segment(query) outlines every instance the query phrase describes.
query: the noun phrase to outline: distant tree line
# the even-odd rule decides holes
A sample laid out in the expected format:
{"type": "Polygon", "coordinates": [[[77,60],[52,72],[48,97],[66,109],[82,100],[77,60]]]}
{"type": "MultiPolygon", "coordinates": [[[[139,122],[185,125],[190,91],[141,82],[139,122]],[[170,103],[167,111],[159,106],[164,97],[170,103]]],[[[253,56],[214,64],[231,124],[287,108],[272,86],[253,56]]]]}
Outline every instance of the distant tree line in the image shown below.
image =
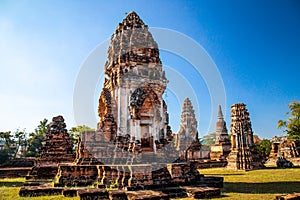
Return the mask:
{"type": "MultiPolygon", "coordinates": [[[[43,119],[39,124],[36,129],[32,132],[28,133],[25,129],[21,131],[18,129],[15,131],[0,132],[0,165],[8,161],[16,158],[37,157],[39,153],[39,150],[46,135],[49,130],[49,123],[47,119],[43,119]]],[[[74,150],[76,147],[78,138],[81,132],[90,130],[94,130],[86,125],[79,126],[73,127],[69,130],[69,134],[71,139],[74,143],[74,150]]]]}

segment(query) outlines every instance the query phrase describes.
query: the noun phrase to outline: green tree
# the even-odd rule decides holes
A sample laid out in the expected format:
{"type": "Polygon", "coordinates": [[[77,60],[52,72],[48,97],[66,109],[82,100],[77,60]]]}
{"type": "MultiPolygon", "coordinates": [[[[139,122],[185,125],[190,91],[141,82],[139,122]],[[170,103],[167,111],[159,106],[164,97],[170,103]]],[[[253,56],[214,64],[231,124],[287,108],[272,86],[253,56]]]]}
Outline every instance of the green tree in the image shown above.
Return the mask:
{"type": "Polygon", "coordinates": [[[40,123],[33,133],[31,133],[29,134],[28,145],[28,149],[26,153],[26,156],[29,157],[34,157],[38,155],[38,151],[42,144],[42,142],[46,135],[49,129],[49,124],[47,119],[42,120],[44,121],[40,121],[40,123]]]}
{"type": "Polygon", "coordinates": [[[266,139],[261,140],[259,143],[255,143],[255,147],[258,152],[266,159],[267,159],[270,154],[272,148],[272,144],[270,140],[266,139]]]}
{"type": "MultiPolygon", "coordinates": [[[[14,148],[13,158],[17,158],[16,157],[20,149],[20,148],[24,147],[25,149],[27,145],[27,139],[25,129],[23,131],[19,131],[19,129],[17,129],[16,132],[15,131],[13,138],[14,136],[15,150],[14,148]]],[[[25,152],[21,151],[21,155],[19,156],[24,156],[25,152]]]]}
{"type": "Polygon", "coordinates": [[[200,137],[201,144],[204,144],[210,146],[215,144],[216,137],[216,133],[211,133],[207,135],[204,135],[201,139],[200,137]]]}
{"type": "Polygon", "coordinates": [[[89,127],[85,125],[78,125],[80,126],[72,127],[69,131],[70,139],[73,140],[74,145],[74,149],[78,148],[77,147],[77,145],[78,139],[81,133],[85,131],[94,131],[94,129],[89,127]]]}
{"type": "Polygon", "coordinates": [[[12,133],[11,135],[11,131],[7,131],[9,132],[0,132],[0,141],[2,148],[1,146],[0,155],[0,164],[4,163],[5,162],[10,159],[12,154],[13,154],[12,148],[14,143],[12,133]]]}
{"type": "Polygon", "coordinates": [[[284,132],[286,132],[288,136],[288,138],[293,139],[300,140],[300,103],[297,101],[292,101],[288,106],[290,110],[290,112],[285,113],[290,116],[286,119],[288,120],[279,120],[278,123],[278,128],[284,129],[284,132]]]}

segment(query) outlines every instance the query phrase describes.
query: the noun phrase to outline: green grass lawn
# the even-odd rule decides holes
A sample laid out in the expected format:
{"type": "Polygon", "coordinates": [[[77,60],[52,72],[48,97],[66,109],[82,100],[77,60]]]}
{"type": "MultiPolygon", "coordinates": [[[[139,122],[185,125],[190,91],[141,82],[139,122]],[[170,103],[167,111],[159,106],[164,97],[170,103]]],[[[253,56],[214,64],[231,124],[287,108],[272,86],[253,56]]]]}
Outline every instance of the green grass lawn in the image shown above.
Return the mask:
{"type": "Polygon", "coordinates": [[[222,176],[224,179],[223,197],[218,199],[244,199],[257,200],[261,199],[264,200],[275,199],[275,196],[282,194],[284,194],[296,192],[300,192],[300,168],[284,169],[268,169],[248,171],[249,172],[241,171],[234,171],[226,169],[216,168],[211,169],[201,169],[199,173],[206,175],[222,176]]]}
{"type": "MultiPolygon", "coordinates": [[[[223,200],[221,199],[230,200],[236,199],[240,200],[242,199],[251,200],[264,200],[275,199],[275,196],[282,194],[297,192],[300,192],[300,168],[284,169],[270,169],[256,170],[247,172],[243,171],[236,171],[220,168],[213,168],[211,169],[201,169],[200,173],[205,175],[220,176],[224,177],[224,187],[222,191],[223,196],[216,199],[223,200]]],[[[0,200],[4,199],[23,200],[36,200],[61,199],[65,200],[72,199],[79,199],[79,197],[73,198],[67,198],[62,196],[28,197],[19,197],[18,193],[20,188],[25,180],[24,178],[15,178],[11,179],[0,179],[0,200]]]]}
{"type": "Polygon", "coordinates": [[[19,192],[20,188],[23,184],[25,182],[25,178],[14,178],[8,179],[10,178],[6,178],[4,179],[0,179],[0,200],[24,200],[68,200],[72,199],[75,200],[79,200],[79,197],[69,198],[65,197],[61,195],[57,196],[53,196],[33,197],[19,197],[19,192]]]}

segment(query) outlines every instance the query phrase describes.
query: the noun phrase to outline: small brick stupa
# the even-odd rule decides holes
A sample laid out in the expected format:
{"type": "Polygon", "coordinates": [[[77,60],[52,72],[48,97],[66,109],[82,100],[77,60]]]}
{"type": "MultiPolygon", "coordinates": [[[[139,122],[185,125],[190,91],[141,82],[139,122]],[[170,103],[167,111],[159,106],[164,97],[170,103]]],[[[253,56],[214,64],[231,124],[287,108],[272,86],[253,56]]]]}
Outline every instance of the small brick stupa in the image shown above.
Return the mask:
{"type": "Polygon", "coordinates": [[[50,124],[50,129],[46,135],[46,137],[44,140],[43,145],[41,148],[41,150],[39,162],[40,165],[48,165],[74,161],[75,155],[73,149],[73,143],[70,139],[68,132],[66,128],[66,124],[64,122],[64,118],[61,116],[56,116],[58,117],[53,117],[52,121],[50,124]]]}
{"type": "Polygon", "coordinates": [[[45,138],[42,143],[42,147],[40,149],[40,155],[36,160],[35,165],[32,170],[28,178],[39,179],[53,179],[57,173],[58,169],[58,163],[72,163],[75,158],[75,154],[73,150],[73,142],[71,141],[64,122],[64,118],[61,116],[56,116],[58,117],[53,117],[49,130],[45,138]]]}
{"type": "Polygon", "coordinates": [[[225,160],[229,153],[230,153],[231,147],[230,139],[228,137],[228,132],[226,127],[226,123],[223,116],[222,110],[220,105],[219,104],[218,119],[217,117],[216,130],[216,139],[215,143],[211,148],[210,156],[211,160],[225,160]]]}

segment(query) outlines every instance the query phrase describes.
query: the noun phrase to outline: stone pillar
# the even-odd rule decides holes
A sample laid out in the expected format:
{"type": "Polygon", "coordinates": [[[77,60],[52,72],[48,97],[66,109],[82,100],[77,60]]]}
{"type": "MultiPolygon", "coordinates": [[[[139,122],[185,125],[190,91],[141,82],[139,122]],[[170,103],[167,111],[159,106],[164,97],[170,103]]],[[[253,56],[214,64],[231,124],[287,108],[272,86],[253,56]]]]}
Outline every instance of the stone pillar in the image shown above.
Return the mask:
{"type": "Polygon", "coordinates": [[[231,152],[227,158],[228,162],[228,168],[238,169],[242,169],[246,170],[262,168],[263,164],[261,162],[259,155],[255,149],[253,145],[253,135],[252,128],[248,112],[245,104],[241,103],[242,104],[236,104],[232,105],[231,110],[231,121],[232,119],[231,129],[232,145],[231,152]]]}

